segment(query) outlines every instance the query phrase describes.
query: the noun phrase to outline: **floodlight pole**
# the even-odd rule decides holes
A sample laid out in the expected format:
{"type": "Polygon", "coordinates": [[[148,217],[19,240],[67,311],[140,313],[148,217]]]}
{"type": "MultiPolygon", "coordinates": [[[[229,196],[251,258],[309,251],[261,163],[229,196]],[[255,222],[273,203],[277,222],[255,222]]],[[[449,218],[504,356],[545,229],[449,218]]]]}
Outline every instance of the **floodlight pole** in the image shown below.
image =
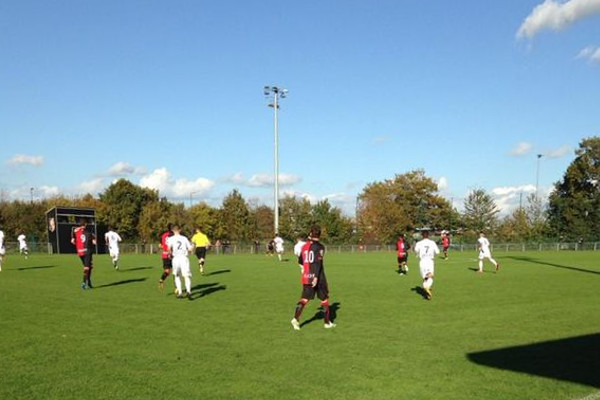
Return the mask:
{"type": "Polygon", "coordinates": [[[537,158],[536,177],[536,192],[535,190],[536,201],[539,200],[539,180],[540,164],[540,160],[543,155],[541,154],[537,154],[537,158]]]}
{"type": "Polygon", "coordinates": [[[279,233],[279,145],[278,122],[279,98],[285,98],[287,91],[286,89],[282,89],[276,86],[264,86],[264,92],[265,96],[273,96],[273,103],[268,105],[274,108],[274,233],[279,233]]]}

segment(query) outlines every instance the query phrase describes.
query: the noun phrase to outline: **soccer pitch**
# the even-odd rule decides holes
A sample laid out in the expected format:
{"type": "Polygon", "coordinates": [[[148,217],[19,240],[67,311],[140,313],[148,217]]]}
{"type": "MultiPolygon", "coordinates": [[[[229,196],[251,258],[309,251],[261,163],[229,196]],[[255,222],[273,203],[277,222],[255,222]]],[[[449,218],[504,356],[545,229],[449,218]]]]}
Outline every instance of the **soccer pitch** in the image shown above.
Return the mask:
{"type": "Polygon", "coordinates": [[[14,254],[6,258],[0,276],[0,399],[494,399],[561,399],[600,398],[600,265],[597,252],[526,252],[493,254],[503,267],[496,275],[488,262],[485,274],[476,274],[477,261],[475,252],[451,253],[449,260],[437,259],[433,301],[424,300],[415,289],[421,283],[414,254],[409,260],[410,272],[406,277],[395,274],[395,253],[327,253],[325,263],[337,328],[325,330],[318,312],[318,301],[310,302],[301,318],[302,330],[296,333],[289,324],[301,291],[299,269],[292,255],[287,262],[277,263],[277,258],[260,255],[208,255],[206,275],[193,274],[193,301],[175,299],[170,279],[164,294],[156,289],[162,269],[159,256],[123,255],[119,271],[114,271],[107,256],[95,256],[94,290],[80,290],[82,270],[78,257],[35,255],[26,260],[14,254]]]}

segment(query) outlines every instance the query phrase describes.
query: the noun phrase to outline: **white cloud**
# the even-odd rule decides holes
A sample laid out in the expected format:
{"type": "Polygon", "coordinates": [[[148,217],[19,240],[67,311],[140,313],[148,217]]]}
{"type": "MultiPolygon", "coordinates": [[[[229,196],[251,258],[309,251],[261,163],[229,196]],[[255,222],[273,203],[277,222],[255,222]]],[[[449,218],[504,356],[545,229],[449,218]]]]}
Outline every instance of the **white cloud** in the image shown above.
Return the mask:
{"type": "Polygon", "coordinates": [[[147,169],[144,167],[135,167],[130,164],[131,163],[120,161],[111,166],[108,171],[108,176],[117,177],[132,175],[142,175],[147,174],[147,169]]]}
{"type": "Polygon", "coordinates": [[[531,151],[533,147],[534,146],[530,143],[526,142],[519,142],[516,147],[512,148],[509,154],[512,156],[518,157],[528,155],[531,151]]]}
{"type": "Polygon", "coordinates": [[[61,193],[59,187],[53,186],[44,185],[37,187],[33,187],[33,192],[31,191],[32,187],[28,186],[22,186],[9,191],[7,200],[15,200],[19,199],[23,200],[27,200],[31,199],[33,193],[33,198],[37,199],[56,196],[61,193]]]}
{"type": "Polygon", "coordinates": [[[565,2],[560,2],[553,0],[545,0],[542,4],[538,4],[526,18],[518,30],[516,35],[518,39],[525,38],[530,39],[543,30],[550,30],[557,31],[565,28],[584,18],[596,14],[600,14],[600,0],[569,0],[565,2]]]}
{"type": "Polygon", "coordinates": [[[335,206],[341,209],[344,214],[349,215],[354,215],[356,210],[356,196],[346,193],[333,193],[335,194],[330,194],[323,197],[323,199],[327,199],[331,205],[335,206]]]}
{"type": "Polygon", "coordinates": [[[525,193],[530,193],[535,192],[535,185],[527,184],[528,185],[498,187],[491,189],[491,193],[496,196],[509,196],[517,194],[522,192],[525,193]]]}
{"type": "Polygon", "coordinates": [[[244,184],[246,180],[243,174],[244,173],[238,172],[226,178],[226,181],[235,184],[244,184]]]}
{"type": "Polygon", "coordinates": [[[448,181],[446,177],[440,177],[438,180],[437,184],[438,186],[438,190],[441,192],[443,192],[447,190],[449,186],[448,181]]]}
{"type": "Polygon", "coordinates": [[[44,163],[44,156],[34,156],[21,154],[17,154],[7,161],[7,164],[12,165],[17,165],[28,164],[37,167],[41,167],[44,163]]]}
{"type": "Polygon", "coordinates": [[[583,58],[587,59],[592,62],[595,62],[600,63],[600,46],[595,47],[593,46],[589,46],[581,50],[577,57],[578,58],[583,58]]]}
{"type": "Polygon", "coordinates": [[[199,195],[207,194],[214,186],[215,182],[205,178],[198,178],[194,180],[185,179],[185,178],[174,179],[169,171],[164,167],[155,170],[151,173],[142,177],[139,183],[140,186],[158,190],[162,196],[176,198],[184,198],[193,193],[199,195]]]}
{"type": "Polygon", "coordinates": [[[556,149],[550,150],[546,152],[542,155],[548,158],[561,158],[566,156],[572,153],[573,152],[573,148],[567,144],[556,149]]]}
{"type": "Polygon", "coordinates": [[[77,193],[89,193],[95,195],[103,189],[105,185],[103,178],[96,178],[91,180],[80,183],[75,189],[77,193]]]}
{"type": "MultiPolygon", "coordinates": [[[[273,175],[262,173],[252,175],[249,179],[246,180],[242,173],[236,173],[225,180],[231,183],[251,187],[256,187],[256,188],[273,186],[274,182],[274,178],[273,175]]],[[[279,173],[279,186],[291,186],[302,181],[302,178],[298,175],[283,173],[279,173]]]]}

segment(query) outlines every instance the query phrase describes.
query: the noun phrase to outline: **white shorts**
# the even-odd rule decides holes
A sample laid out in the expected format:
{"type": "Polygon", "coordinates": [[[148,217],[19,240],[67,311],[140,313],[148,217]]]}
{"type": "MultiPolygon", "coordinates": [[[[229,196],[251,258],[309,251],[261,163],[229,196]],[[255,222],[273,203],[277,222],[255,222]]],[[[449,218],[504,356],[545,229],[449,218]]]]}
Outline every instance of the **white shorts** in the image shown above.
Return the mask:
{"type": "Polygon", "coordinates": [[[0,248],[0,256],[1,256],[5,255],[6,251],[5,252],[5,247],[3,246],[1,247],[0,248]]]}
{"type": "Polygon", "coordinates": [[[434,275],[434,263],[432,259],[421,259],[419,262],[420,273],[422,278],[424,279],[428,274],[434,275]]]}
{"type": "Polygon", "coordinates": [[[109,253],[111,258],[118,258],[120,253],[119,248],[117,247],[115,248],[109,248],[109,253]]]}
{"type": "Polygon", "coordinates": [[[279,253],[283,253],[284,251],[284,250],[283,246],[276,246],[276,252],[279,253]]]}
{"type": "Polygon", "coordinates": [[[175,256],[172,260],[172,268],[174,276],[185,276],[190,277],[192,276],[190,267],[189,258],[186,256],[175,256]]]}
{"type": "Polygon", "coordinates": [[[485,258],[491,259],[491,252],[488,250],[480,250],[479,255],[479,259],[482,260],[485,258]]]}

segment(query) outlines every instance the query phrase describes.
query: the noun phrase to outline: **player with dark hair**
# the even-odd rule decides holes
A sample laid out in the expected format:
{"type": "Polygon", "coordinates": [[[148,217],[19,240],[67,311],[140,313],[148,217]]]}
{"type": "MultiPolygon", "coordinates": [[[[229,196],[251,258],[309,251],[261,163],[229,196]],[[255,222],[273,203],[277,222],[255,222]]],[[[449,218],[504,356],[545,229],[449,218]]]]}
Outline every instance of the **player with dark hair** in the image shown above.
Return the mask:
{"type": "Polygon", "coordinates": [[[169,248],[167,244],[167,239],[173,235],[172,228],[171,224],[168,224],[167,230],[161,236],[161,241],[160,246],[162,250],[162,254],[161,254],[163,266],[163,273],[159,281],[158,287],[161,292],[164,290],[164,282],[167,277],[171,274],[172,266],[172,262],[170,253],[169,248]]]}
{"type": "Polygon", "coordinates": [[[327,330],[336,326],[330,319],[329,298],[329,291],[323,263],[325,248],[319,241],[321,234],[321,229],[318,225],[314,225],[311,229],[310,234],[310,238],[304,246],[302,250],[303,269],[302,278],[303,288],[301,298],[296,307],[294,317],[291,321],[294,330],[300,330],[300,326],[299,319],[306,304],[316,296],[321,300],[321,305],[324,310],[324,326],[327,330]]]}
{"type": "Polygon", "coordinates": [[[407,263],[408,255],[408,250],[410,249],[410,245],[406,240],[404,234],[400,233],[396,245],[397,252],[398,274],[402,275],[408,273],[408,267],[407,263]]]}
{"type": "Polygon", "coordinates": [[[429,238],[429,230],[421,230],[422,240],[416,243],[414,250],[420,260],[419,265],[421,276],[423,280],[423,292],[424,290],[426,300],[431,300],[432,296],[431,287],[432,289],[434,274],[434,258],[440,251],[435,242],[429,238]]]}
{"type": "Polygon", "coordinates": [[[79,226],[73,229],[71,243],[76,246],[77,253],[83,265],[83,281],[80,287],[85,290],[92,288],[91,276],[93,267],[92,258],[96,243],[96,236],[86,228],[87,223],[86,219],[81,219],[79,226]]]}

